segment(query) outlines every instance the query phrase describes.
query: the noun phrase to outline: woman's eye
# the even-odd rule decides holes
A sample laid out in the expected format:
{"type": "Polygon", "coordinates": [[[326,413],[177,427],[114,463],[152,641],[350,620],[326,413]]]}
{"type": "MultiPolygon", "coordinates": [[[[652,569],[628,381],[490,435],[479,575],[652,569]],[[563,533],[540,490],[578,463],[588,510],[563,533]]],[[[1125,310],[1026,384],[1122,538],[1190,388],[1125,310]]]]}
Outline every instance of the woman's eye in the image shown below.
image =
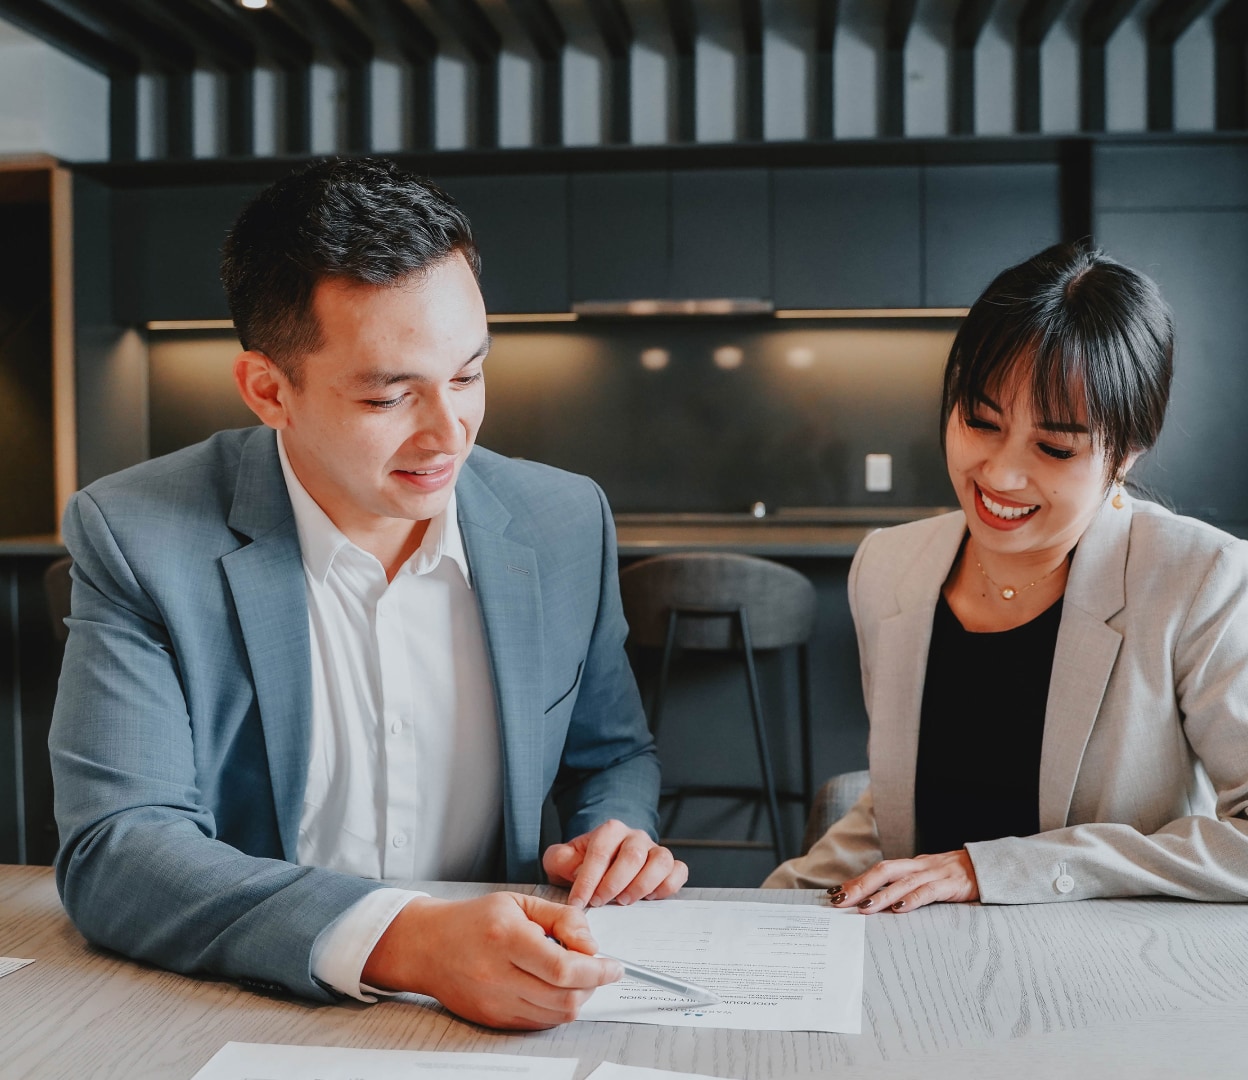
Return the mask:
{"type": "Polygon", "coordinates": [[[1076,451],[1072,449],[1057,447],[1042,443],[1038,444],[1041,451],[1047,455],[1058,460],[1068,460],[1076,456],[1076,451]]]}
{"type": "Polygon", "coordinates": [[[972,416],[965,421],[967,427],[977,430],[992,431],[998,431],[997,425],[980,417],[972,416]]]}

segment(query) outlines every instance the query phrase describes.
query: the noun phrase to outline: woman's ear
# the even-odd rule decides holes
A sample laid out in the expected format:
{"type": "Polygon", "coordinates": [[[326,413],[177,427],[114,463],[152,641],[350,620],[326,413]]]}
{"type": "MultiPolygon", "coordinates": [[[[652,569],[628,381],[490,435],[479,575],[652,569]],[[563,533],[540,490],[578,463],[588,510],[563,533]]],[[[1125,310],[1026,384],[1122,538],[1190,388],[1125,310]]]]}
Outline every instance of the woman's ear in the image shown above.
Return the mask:
{"type": "Polygon", "coordinates": [[[285,428],[289,421],[287,410],[287,400],[294,391],[289,381],[271,359],[262,353],[254,351],[245,351],[236,357],[233,370],[234,378],[242,399],[265,425],[278,430],[285,428]]]}

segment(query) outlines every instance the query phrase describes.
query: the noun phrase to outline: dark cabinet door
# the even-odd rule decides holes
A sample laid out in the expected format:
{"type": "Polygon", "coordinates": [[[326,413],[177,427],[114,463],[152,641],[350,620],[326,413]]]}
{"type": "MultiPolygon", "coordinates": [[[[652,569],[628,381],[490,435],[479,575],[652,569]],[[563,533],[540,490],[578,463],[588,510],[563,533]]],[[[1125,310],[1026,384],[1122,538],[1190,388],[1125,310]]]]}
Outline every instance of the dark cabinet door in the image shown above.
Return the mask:
{"type": "Polygon", "coordinates": [[[847,308],[912,307],[920,305],[920,171],[917,166],[890,167],[785,168],[773,172],[774,262],[774,297],[777,308],[847,308]]]}
{"type": "Polygon", "coordinates": [[[230,317],[219,275],[221,247],[228,232],[245,203],[259,190],[259,185],[219,185],[118,190],[113,196],[113,234],[116,243],[114,269],[114,312],[119,324],[138,324],[153,320],[221,319],[230,317]]]}
{"type": "Polygon", "coordinates": [[[772,295],[770,196],[769,172],[765,169],[727,169],[672,172],[670,189],[672,242],[671,251],[670,297],[677,299],[732,298],[765,299],[772,295]]]}
{"type": "Polygon", "coordinates": [[[567,176],[562,174],[537,174],[533,175],[448,178],[443,185],[469,217],[482,258],[481,284],[487,308],[492,313],[531,313],[568,311],[570,299],[567,227],[567,176]]]}
{"type": "Polygon", "coordinates": [[[571,176],[570,223],[571,232],[572,296],[573,301],[609,301],[668,297],[670,240],[668,172],[662,171],[582,173],[571,176]]]}
{"type": "Polygon", "coordinates": [[[1021,163],[1017,164],[928,166],[924,178],[924,305],[931,307],[969,307],[998,272],[1027,258],[1061,239],[1060,177],[1057,163],[1021,163]]]}

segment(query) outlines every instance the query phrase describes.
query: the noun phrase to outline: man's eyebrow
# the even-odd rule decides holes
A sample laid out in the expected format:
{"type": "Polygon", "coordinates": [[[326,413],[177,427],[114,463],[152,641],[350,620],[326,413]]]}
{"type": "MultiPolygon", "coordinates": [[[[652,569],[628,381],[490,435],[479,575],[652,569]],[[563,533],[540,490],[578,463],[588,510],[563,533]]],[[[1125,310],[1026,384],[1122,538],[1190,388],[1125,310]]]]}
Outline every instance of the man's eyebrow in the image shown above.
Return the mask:
{"type": "MultiPolygon", "coordinates": [[[[398,383],[408,383],[427,384],[431,381],[426,374],[400,371],[390,371],[382,369],[373,369],[356,374],[352,380],[352,384],[358,391],[365,392],[379,390],[398,383]]],[[[488,332],[473,354],[461,365],[461,369],[474,361],[483,357],[487,354],[492,344],[492,337],[488,332]]]]}

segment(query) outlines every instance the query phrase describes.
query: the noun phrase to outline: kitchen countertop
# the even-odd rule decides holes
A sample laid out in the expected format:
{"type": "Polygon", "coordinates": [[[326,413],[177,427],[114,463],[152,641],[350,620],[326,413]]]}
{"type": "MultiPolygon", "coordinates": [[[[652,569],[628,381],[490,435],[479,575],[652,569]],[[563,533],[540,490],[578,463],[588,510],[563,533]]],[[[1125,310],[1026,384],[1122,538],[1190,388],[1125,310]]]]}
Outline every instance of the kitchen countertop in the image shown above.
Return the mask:
{"type": "Polygon", "coordinates": [[[869,508],[785,508],[758,519],[751,514],[623,513],[615,515],[619,553],[623,558],[690,551],[722,551],[773,557],[812,557],[851,558],[864,537],[877,528],[945,513],[947,507],[914,507],[894,508],[875,507],[869,508]]]}

